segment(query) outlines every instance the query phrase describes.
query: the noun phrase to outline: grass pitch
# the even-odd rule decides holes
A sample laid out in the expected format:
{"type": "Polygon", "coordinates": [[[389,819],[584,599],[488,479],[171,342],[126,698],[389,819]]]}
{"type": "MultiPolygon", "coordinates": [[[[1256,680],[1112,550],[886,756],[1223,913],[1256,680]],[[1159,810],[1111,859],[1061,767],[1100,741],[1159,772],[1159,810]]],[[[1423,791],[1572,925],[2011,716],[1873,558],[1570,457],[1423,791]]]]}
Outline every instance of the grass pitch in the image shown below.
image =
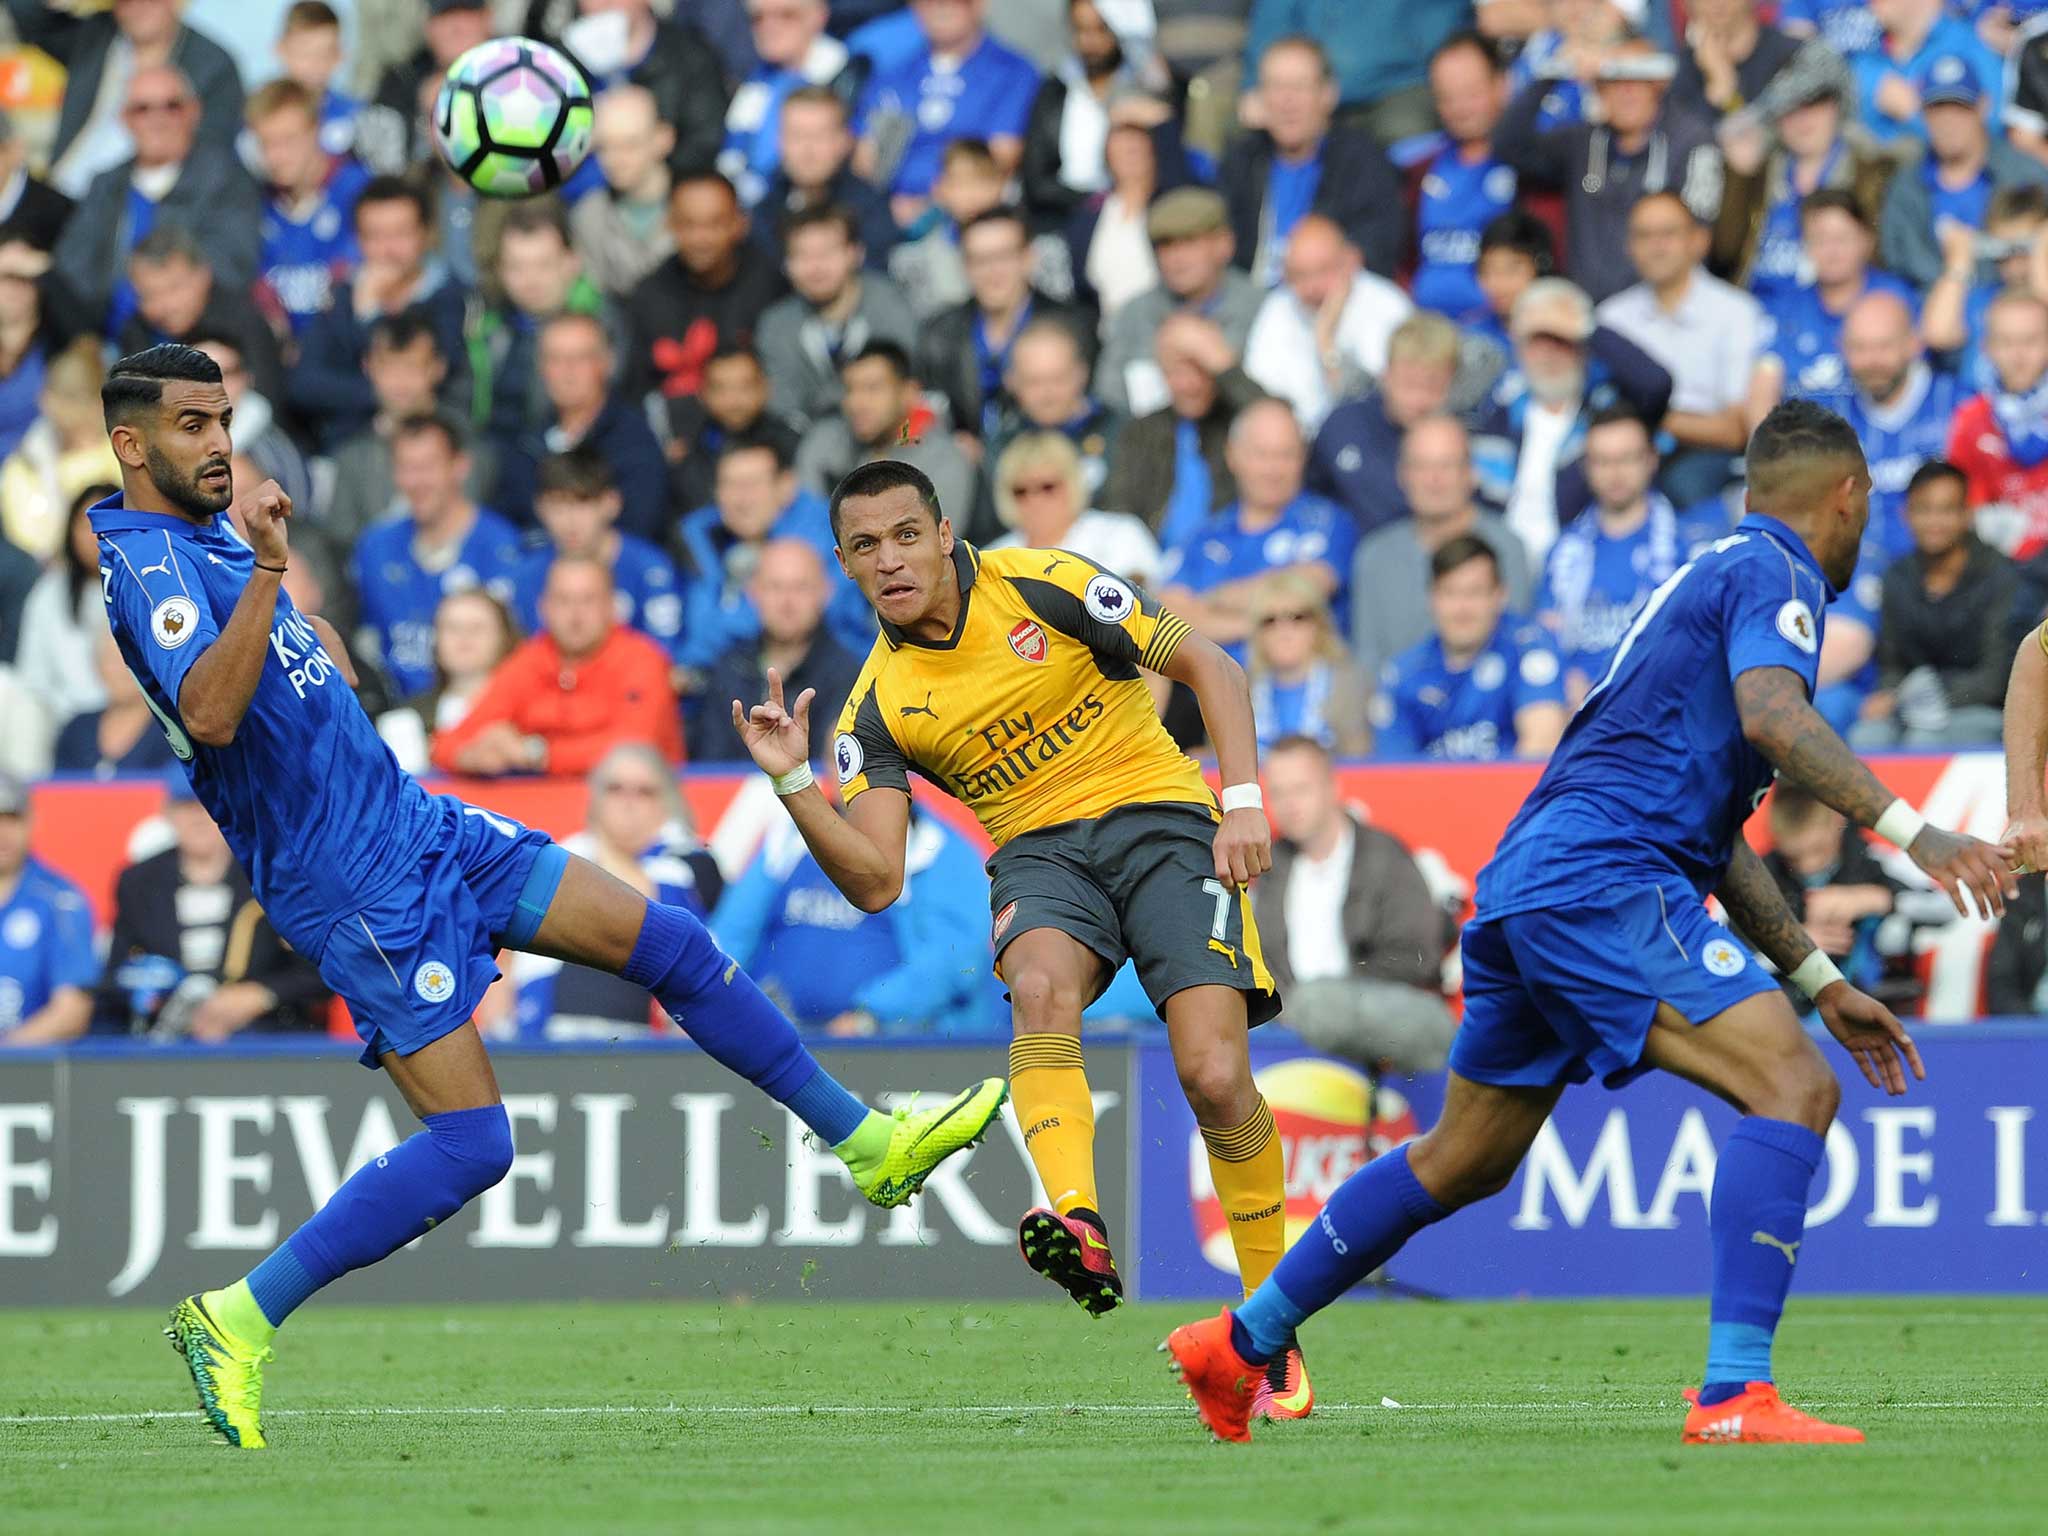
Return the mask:
{"type": "Polygon", "coordinates": [[[1134,1306],[1093,1325],[1070,1306],[624,1304],[371,1309],[313,1304],[284,1331],[266,1386],[267,1452],[230,1452],[201,1423],[153,1310],[0,1311],[0,1530],[26,1532],[685,1531],[1120,1532],[1638,1533],[2041,1532],[2048,1484],[2048,1309],[2039,1302],[1796,1300],[1777,1355],[1788,1398],[1868,1431],[1865,1448],[1681,1448],[1679,1389],[1697,1378],[1704,1312],[1698,1303],[1361,1304],[1318,1318],[1306,1340],[1322,1406],[1308,1423],[1257,1426],[1251,1448],[1209,1444],[1151,1348],[1188,1306],[1134,1306]]]}

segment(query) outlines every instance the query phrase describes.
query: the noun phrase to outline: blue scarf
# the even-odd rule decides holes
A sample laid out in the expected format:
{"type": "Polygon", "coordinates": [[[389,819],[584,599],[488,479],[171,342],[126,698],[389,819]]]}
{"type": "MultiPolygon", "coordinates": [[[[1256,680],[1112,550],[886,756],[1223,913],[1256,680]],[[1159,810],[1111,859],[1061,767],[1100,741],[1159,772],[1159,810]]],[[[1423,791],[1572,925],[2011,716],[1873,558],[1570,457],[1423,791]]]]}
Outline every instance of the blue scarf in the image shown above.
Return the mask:
{"type": "Polygon", "coordinates": [[[1992,409],[2005,438],[2011,458],[2023,468],[2032,469],[2048,460],[2048,372],[2026,393],[2015,393],[1995,384],[1988,392],[1992,409]]]}

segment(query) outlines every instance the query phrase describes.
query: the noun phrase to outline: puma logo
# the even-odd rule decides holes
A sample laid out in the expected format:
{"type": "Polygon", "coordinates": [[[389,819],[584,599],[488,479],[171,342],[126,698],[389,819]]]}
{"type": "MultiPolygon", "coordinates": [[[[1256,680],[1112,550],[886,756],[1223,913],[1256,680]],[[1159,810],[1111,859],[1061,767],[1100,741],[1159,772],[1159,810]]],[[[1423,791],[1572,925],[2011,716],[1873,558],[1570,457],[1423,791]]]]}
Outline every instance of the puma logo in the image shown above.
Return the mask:
{"type": "Polygon", "coordinates": [[[925,703],[920,706],[900,706],[900,714],[903,718],[915,715],[924,715],[936,720],[936,713],[932,705],[933,694],[928,689],[925,703]]]}
{"type": "Polygon", "coordinates": [[[1787,1242],[1765,1231],[1757,1230],[1752,1233],[1751,1243],[1777,1249],[1784,1254],[1789,1264],[1796,1264],[1797,1251],[1804,1239],[1787,1242]]]}
{"type": "Polygon", "coordinates": [[[1238,969],[1238,954],[1234,947],[1219,939],[1211,938],[1206,945],[1209,950],[1223,955],[1231,965],[1234,970],[1238,969]]]}
{"type": "Polygon", "coordinates": [[[1063,556],[1056,556],[1044,566],[1042,574],[1050,575],[1061,565],[1071,562],[1063,556]]]}
{"type": "Polygon", "coordinates": [[[158,573],[173,574],[172,558],[168,554],[165,560],[154,565],[143,567],[138,574],[142,577],[158,573]]]}

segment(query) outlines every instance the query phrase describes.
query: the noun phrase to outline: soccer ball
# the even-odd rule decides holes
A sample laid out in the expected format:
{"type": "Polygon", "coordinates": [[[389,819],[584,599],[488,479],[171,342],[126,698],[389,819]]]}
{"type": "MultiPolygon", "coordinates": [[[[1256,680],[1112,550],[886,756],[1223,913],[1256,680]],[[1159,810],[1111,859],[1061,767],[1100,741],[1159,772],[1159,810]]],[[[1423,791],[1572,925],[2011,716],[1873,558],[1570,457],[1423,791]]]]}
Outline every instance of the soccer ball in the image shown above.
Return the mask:
{"type": "Polygon", "coordinates": [[[594,114],[589,84],[575,65],[555,48],[530,39],[510,37],[490,40],[463,53],[450,65],[434,106],[432,124],[437,148],[447,164],[482,196],[520,199],[560,186],[577,168],[590,150],[594,114]]]}

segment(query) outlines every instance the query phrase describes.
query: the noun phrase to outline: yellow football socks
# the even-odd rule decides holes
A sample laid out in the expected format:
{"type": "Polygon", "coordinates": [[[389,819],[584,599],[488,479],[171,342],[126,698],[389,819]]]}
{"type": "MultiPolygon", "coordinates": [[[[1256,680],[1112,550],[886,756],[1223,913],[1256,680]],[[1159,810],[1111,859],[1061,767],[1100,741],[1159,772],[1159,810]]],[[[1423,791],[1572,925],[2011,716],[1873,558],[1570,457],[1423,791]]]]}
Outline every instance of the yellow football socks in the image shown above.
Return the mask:
{"type": "Polygon", "coordinates": [[[1283,1153],[1269,1105],[1262,1096],[1253,1115],[1236,1127],[1222,1129],[1202,1128],[1214,1184],[1228,1223],[1246,1297],[1268,1277],[1281,1258],[1285,1245],[1285,1198],[1283,1153]]]}
{"type": "Polygon", "coordinates": [[[1095,1121],[1079,1039],[1061,1034],[1026,1034],[1014,1038],[1010,1052],[1010,1094],[1027,1149],[1054,1209],[1063,1215],[1080,1206],[1099,1214],[1093,1147],[1095,1121]]]}

